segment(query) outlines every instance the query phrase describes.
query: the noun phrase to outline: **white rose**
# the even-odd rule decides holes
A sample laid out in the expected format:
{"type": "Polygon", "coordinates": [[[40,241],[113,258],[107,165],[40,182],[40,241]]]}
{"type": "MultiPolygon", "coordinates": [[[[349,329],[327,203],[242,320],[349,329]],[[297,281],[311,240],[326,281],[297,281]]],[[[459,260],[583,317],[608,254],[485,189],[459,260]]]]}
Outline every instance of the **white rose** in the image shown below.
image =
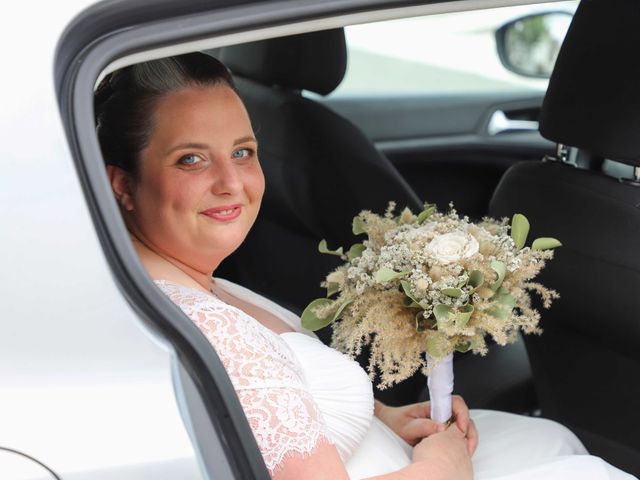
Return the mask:
{"type": "Polygon", "coordinates": [[[428,244],[426,248],[429,253],[434,256],[439,263],[446,264],[458,261],[463,258],[468,258],[479,252],[479,243],[473,236],[468,233],[460,231],[455,231],[449,233],[443,234],[436,237],[428,244]]]}

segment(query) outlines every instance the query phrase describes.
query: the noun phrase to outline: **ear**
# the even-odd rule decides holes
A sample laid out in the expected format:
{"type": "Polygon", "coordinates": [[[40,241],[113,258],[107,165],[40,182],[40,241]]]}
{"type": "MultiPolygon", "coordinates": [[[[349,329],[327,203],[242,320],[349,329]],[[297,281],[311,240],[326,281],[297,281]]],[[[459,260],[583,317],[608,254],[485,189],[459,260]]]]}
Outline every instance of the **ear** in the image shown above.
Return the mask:
{"type": "Polygon", "coordinates": [[[133,198],[133,181],[132,174],[117,166],[111,165],[106,166],[108,176],[115,196],[121,207],[126,211],[133,211],[134,207],[133,198]]]}

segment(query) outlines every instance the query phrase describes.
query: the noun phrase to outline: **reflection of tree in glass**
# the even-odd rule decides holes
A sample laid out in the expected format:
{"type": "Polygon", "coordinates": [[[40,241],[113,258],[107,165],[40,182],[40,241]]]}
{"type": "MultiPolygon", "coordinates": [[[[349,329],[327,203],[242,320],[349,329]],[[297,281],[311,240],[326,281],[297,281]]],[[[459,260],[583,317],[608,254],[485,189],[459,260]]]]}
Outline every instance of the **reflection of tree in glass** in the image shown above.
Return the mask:
{"type": "Polygon", "coordinates": [[[546,22],[548,16],[538,15],[519,22],[520,26],[519,28],[522,40],[530,45],[541,41],[547,33],[546,22]]]}
{"type": "Polygon", "coordinates": [[[524,74],[548,76],[552,70],[562,41],[566,32],[559,23],[567,23],[568,15],[562,14],[545,14],[532,16],[518,21],[505,31],[506,50],[509,62],[524,74]]]}

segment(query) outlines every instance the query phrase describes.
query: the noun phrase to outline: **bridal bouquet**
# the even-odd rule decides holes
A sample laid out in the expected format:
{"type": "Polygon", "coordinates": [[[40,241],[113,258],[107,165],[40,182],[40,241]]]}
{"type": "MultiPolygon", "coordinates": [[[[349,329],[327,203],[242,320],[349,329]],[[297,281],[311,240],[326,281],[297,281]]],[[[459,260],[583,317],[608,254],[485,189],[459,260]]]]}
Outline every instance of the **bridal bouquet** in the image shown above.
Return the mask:
{"type": "Polygon", "coordinates": [[[440,213],[434,204],[425,204],[424,210],[416,215],[407,208],[395,216],[395,202],[390,202],[385,214],[381,216],[365,210],[353,219],[353,234],[367,236],[361,243],[355,243],[345,253],[342,248],[330,250],[324,240],[319,245],[319,252],[339,256],[346,262],[329,274],[321,285],[327,289],[327,297],[312,301],[302,314],[302,325],[309,330],[318,330],[333,322],[332,346],[355,358],[364,345],[371,345],[368,369],[371,378],[379,371],[382,389],[407,378],[420,369],[428,377],[433,419],[442,423],[450,419],[453,384],[453,351],[487,354],[486,338],[489,334],[500,346],[515,341],[519,333],[541,333],[538,323],[541,314],[532,307],[530,292],[535,291],[541,296],[544,308],[549,308],[553,299],[559,297],[558,293],[532,280],[553,256],[553,248],[562,245],[555,238],[538,238],[525,247],[530,225],[524,214],[514,214],[510,224],[507,218],[497,220],[486,217],[474,224],[466,216],[461,218],[450,203],[448,213],[440,213]]]}

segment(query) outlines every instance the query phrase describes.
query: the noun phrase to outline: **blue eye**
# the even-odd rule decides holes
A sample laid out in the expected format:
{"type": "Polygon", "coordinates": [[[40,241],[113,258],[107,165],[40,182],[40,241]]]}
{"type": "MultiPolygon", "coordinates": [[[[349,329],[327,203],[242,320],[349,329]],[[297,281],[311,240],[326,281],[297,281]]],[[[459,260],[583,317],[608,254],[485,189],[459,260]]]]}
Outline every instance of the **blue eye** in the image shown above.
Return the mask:
{"type": "Polygon", "coordinates": [[[180,158],[179,163],[183,165],[190,166],[195,165],[201,162],[202,158],[197,155],[193,154],[187,154],[180,158]]]}
{"type": "Polygon", "coordinates": [[[252,150],[247,148],[243,148],[237,150],[232,153],[232,157],[235,158],[244,158],[248,157],[252,154],[252,150]]]}

